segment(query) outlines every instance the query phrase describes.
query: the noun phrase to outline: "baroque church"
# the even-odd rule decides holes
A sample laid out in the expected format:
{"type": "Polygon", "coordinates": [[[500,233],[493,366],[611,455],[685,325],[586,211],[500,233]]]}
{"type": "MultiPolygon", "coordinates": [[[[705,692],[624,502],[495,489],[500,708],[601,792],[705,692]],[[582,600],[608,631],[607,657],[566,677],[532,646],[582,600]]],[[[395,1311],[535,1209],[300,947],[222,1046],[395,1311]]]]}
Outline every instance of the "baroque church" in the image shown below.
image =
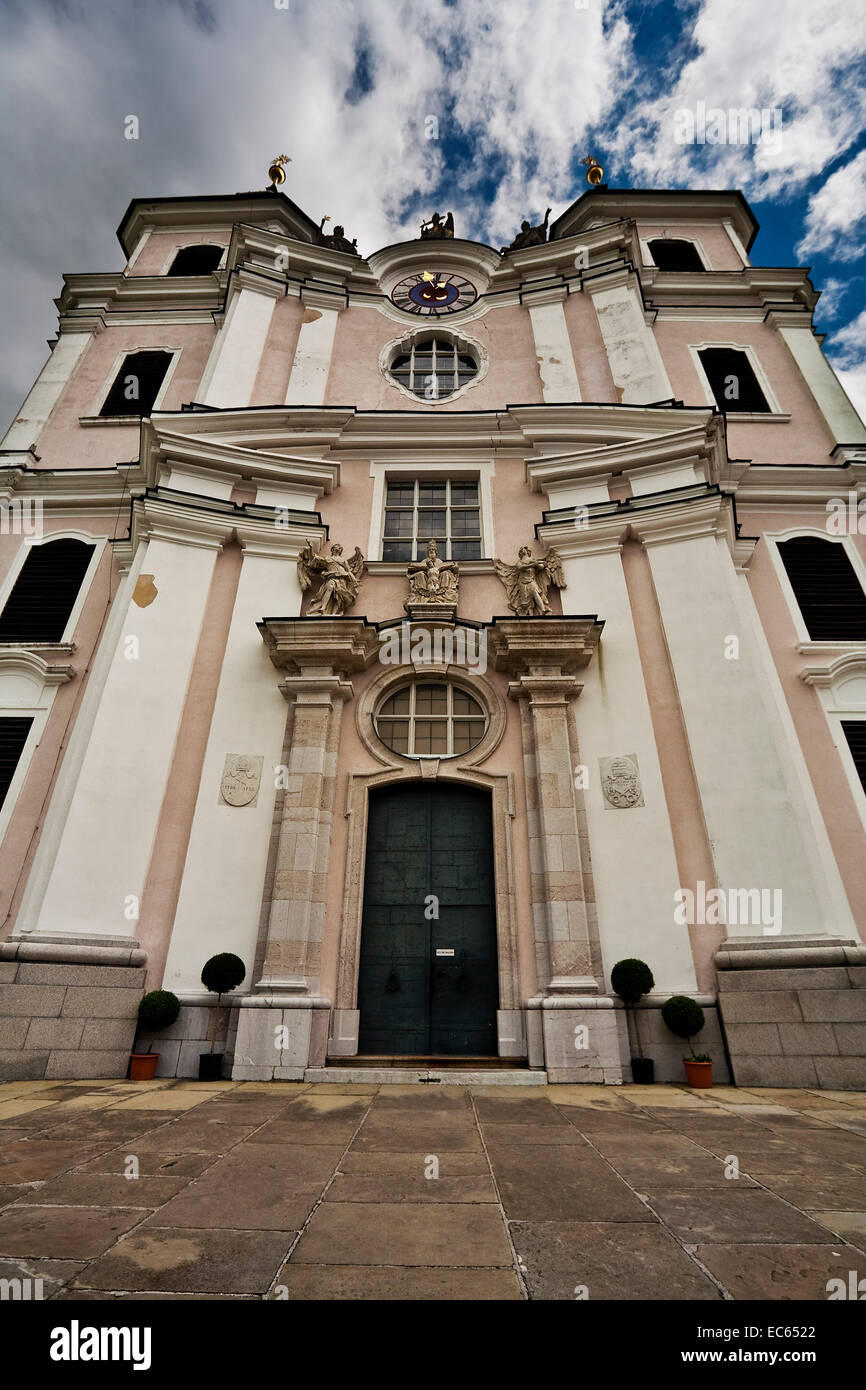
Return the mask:
{"type": "Polygon", "coordinates": [[[629,1082],[634,1054],[654,1059],[657,1080],[681,1081],[684,1042],[667,1030],[660,1008],[672,994],[693,997],[706,1017],[694,1045],[712,1058],[720,1082],[841,1089],[866,1085],[866,445],[866,430],[830,367],[811,323],[818,296],[806,269],[753,265],[757,222],[740,192],[613,189],[591,165],[590,188],[554,220],[526,221],[505,249],[465,239],[451,212],[433,214],[416,238],[372,250],[314,220],[285,195],[279,159],[265,192],[133,200],[119,227],[124,269],[64,276],[52,351],[1,446],[0,501],[0,1077],[124,1077],[144,989],[173,990],[183,1007],[157,1041],[160,1076],[194,1076],[220,1002],[227,1075],[237,1079],[401,1080],[439,1075],[525,1082],[629,1082]],[[202,986],[203,963],[221,951],[240,956],[247,975],[221,1002],[202,986]],[[611,988],[613,966],[632,957],[649,965],[655,985],[629,1010],[611,988]]]}

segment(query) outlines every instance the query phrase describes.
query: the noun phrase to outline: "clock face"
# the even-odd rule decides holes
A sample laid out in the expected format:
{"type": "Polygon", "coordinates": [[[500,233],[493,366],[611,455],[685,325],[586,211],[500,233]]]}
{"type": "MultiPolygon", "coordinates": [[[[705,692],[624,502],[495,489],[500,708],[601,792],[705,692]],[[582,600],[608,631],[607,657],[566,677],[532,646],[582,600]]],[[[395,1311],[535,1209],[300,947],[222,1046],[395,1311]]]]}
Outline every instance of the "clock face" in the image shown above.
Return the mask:
{"type": "Polygon", "coordinates": [[[397,284],[391,294],[392,302],[402,311],[423,317],[445,315],[458,312],[469,307],[477,299],[477,290],[468,280],[458,274],[424,270],[406,277],[397,284]]]}

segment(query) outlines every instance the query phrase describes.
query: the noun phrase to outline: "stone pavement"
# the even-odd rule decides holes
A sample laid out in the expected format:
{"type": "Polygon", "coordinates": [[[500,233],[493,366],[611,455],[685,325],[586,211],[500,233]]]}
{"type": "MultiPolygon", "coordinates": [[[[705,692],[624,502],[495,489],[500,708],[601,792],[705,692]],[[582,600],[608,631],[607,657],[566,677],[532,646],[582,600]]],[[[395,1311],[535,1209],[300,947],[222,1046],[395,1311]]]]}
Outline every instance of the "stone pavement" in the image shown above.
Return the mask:
{"type": "Polygon", "coordinates": [[[866,1278],[866,1093],[718,1088],[706,1093],[679,1087],[372,1085],[85,1081],[11,1083],[0,1086],[0,1278],[42,1278],[45,1298],[534,1299],[654,1299],[826,1299],[828,1279],[866,1278]]]}

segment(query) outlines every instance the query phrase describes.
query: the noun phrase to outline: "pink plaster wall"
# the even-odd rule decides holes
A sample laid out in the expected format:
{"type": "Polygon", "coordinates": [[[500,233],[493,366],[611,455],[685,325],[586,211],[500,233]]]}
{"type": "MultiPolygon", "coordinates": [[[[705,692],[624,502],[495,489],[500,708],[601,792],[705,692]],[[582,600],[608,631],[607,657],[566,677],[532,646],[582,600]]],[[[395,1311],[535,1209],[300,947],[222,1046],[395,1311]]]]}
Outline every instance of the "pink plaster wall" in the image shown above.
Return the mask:
{"type": "Polygon", "coordinates": [[[654,223],[639,221],[638,226],[639,237],[645,241],[660,237],[692,239],[699,242],[699,252],[703,251],[709,269],[717,271],[740,271],[744,264],[722,225],[698,222],[692,223],[679,221],[668,223],[654,223]]]}
{"type": "Polygon", "coordinates": [[[97,415],[101,402],[122,363],[122,355],[150,347],[181,351],[160,409],[172,411],[197,398],[199,385],[217,331],[213,324],[177,324],[110,326],[90,341],[39,437],[37,447],[41,467],[49,469],[108,467],[139,458],[139,420],[133,416],[128,423],[80,427],[79,418],[97,415]]]}
{"type": "Polygon", "coordinates": [[[140,253],[127,273],[131,276],[157,276],[166,274],[176,252],[184,246],[204,244],[227,246],[231,236],[232,226],[220,227],[208,227],[199,232],[189,231],[152,232],[148,237],[140,253]]]}
{"type": "MultiPolygon", "coordinates": [[[[418,322],[398,323],[373,309],[352,307],[339,314],[332,363],[325,400],[326,405],[354,405],[360,410],[479,411],[517,404],[541,402],[542,395],[529,314],[525,308],[515,305],[491,309],[486,315],[465,325],[465,333],[491,354],[487,376],[453,402],[446,400],[434,405],[405,395],[379,372],[378,357],[384,345],[418,330],[418,322]]],[[[435,333],[435,322],[429,325],[431,335],[435,333]]]]}
{"type": "Polygon", "coordinates": [[[566,299],[563,306],[577,374],[582,400],[586,402],[617,404],[617,395],[597,315],[590,296],[586,294],[571,294],[566,299]]]}
{"type": "Polygon", "coordinates": [[[301,326],[304,319],[305,309],[300,299],[287,296],[276,301],[259,369],[256,378],[250,404],[254,406],[279,405],[284,404],[301,326]]]}

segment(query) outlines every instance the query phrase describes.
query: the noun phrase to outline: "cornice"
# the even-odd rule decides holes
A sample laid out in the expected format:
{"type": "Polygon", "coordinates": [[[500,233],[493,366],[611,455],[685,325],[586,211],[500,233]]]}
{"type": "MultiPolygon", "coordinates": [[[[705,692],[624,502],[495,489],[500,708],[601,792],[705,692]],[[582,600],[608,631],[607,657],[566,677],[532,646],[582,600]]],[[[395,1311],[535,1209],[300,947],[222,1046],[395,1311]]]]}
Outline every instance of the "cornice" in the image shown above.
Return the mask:
{"type": "Polygon", "coordinates": [[[704,420],[678,430],[668,430],[652,435],[644,434],[638,437],[563,455],[550,455],[526,460],[527,479],[533,491],[549,492],[550,486],[560,486],[569,482],[584,482],[597,476],[639,473],[669,465],[706,462],[707,482],[718,483],[722,474],[726,457],[724,434],[721,418],[708,410],[704,420]]]}
{"type": "Polygon", "coordinates": [[[608,223],[617,219],[656,223],[691,222],[709,220],[721,222],[726,219],[730,221],[748,251],[758,230],[758,224],[742,194],[736,190],[617,189],[605,186],[585,193],[553,222],[550,233],[558,238],[578,234],[595,221],[608,223]]]}
{"type": "Polygon", "coordinates": [[[866,457],[860,461],[849,462],[838,465],[799,466],[793,465],[770,466],[750,463],[743,473],[737,488],[737,504],[755,508],[768,506],[775,510],[818,508],[823,512],[827,501],[832,498],[841,498],[847,501],[849,492],[856,493],[858,502],[866,497],[866,457]]]}
{"type": "Polygon", "coordinates": [[[190,412],[170,416],[171,428],[165,428],[158,414],[144,422],[142,427],[140,460],[142,475],[149,486],[155,486],[162,471],[173,463],[203,466],[216,473],[232,475],[249,481],[295,484],[314,491],[315,497],[331,493],[340,481],[340,464],[336,461],[324,461],[310,457],[271,452],[216,438],[205,439],[199,432],[186,433],[185,422],[202,418],[190,412]]]}
{"type": "Polygon", "coordinates": [[[57,686],[67,683],[75,676],[75,668],[71,665],[46,662],[35,652],[23,646],[9,646],[1,645],[0,650],[0,670],[5,674],[20,674],[39,681],[42,686],[57,686]]]}
{"type": "Polygon", "coordinates": [[[811,284],[807,270],[799,268],[744,267],[733,271],[704,270],[687,272],[662,271],[655,267],[640,266],[640,279],[648,304],[670,317],[677,310],[687,310],[690,315],[699,316],[701,309],[710,310],[729,307],[733,310],[761,309],[765,320],[772,321],[774,315],[801,317],[807,325],[810,321],[811,312],[818,300],[818,293],[811,284]]]}

